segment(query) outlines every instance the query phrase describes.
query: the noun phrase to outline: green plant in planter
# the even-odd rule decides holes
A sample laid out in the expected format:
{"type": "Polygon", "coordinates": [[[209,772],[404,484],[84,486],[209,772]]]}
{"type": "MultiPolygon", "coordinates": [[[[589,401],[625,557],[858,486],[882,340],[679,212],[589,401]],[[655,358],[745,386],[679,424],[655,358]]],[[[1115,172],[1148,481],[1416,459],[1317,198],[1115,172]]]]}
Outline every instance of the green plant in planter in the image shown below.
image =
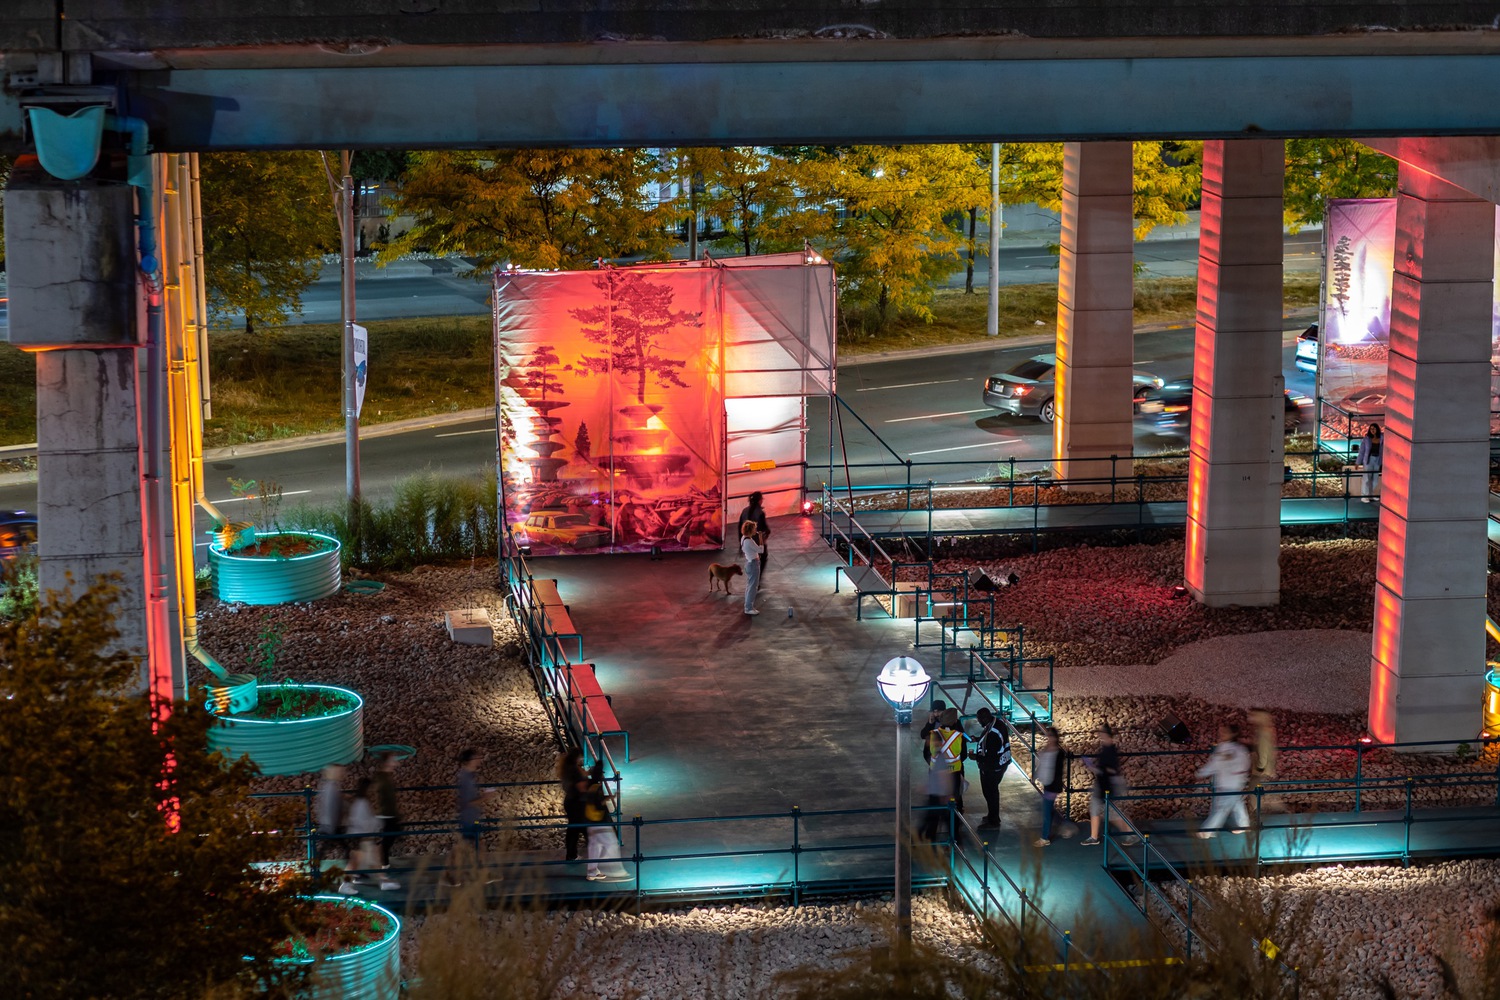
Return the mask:
{"type": "Polygon", "coordinates": [[[274,682],[273,673],[278,654],[284,644],[283,628],[272,620],[271,615],[267,614],[262,617],[263,626],[250,659],[250,665],[255,671],[259,685],[268,685],[274,682]]]}
{"type": "Polygon", "coordinates": [[[268,479],[258,480],[245,480],[229,477],[227,481],[232,493],[238,498],[248,503],[255,503],[253,509],[257,530],[264,533],[280,530],[278,516],[283,497],[283,488],[277,481],[268,479]]]}

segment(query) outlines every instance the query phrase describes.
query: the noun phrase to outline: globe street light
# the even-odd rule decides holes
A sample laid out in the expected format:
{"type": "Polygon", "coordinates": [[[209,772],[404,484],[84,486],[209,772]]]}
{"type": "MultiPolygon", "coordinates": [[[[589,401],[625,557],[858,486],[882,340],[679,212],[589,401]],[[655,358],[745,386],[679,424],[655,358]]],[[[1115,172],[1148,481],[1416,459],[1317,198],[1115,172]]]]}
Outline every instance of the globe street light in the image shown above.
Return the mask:
{"type": "Polygon", "coordinates": [[[895,873],[896,946],[901,950],[908,948],[911,940],[911,881],[910,766],[910,728],[913,706],[924,697],[932,681],[921,664],[912,657],[901,656],[886,662],[876,680],[881,696],[894,708],[897,727],[897,785],[896,808],[895,873]]]}

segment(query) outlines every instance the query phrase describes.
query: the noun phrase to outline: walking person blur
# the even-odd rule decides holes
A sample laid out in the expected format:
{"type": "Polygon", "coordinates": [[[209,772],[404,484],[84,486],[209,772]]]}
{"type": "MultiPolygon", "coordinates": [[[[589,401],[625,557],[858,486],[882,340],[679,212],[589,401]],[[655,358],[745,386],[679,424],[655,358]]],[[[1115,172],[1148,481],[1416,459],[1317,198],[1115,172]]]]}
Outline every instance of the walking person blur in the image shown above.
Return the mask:
{"type": "Polygon", "coordinates": [[[1214,748],[1208,761],[1195,772],[1197,776],[1210,778],[1213,784],[1214,795],[1212,807],[1197,836],[1202,839],[1212,839],[1231,816],[1235,822],[1234,834],[1244,834],[1250,825],[1244,792],[1251,768],[1251,752],[1239,739],[1238,725],[1224,722],[1219,729],[1219,742],[1214,748]]]}
{"type": "MultiPolygon", "coordinates": [[[[1067,776],[1067,754],[1061,744],[1059,734],[1053,726],[1047,725],[1044,729],[1044,744],[1038,749],[1034,765],[1034,778],[1041,788],[1043,798],[1041,835],[1034,843],[1040,847],[1050,846],[1055,818],[1057,814],[1056,802],[1063,789],[1067,776]]],[[[1062,817],[1065,824],[1069,823],[1067,817],[1062,817]]],[[[1064,837],[1072,835],[1064,831],[1064,837]]]]}
{"type": "Polygon", "coordinates": [[[744,559],[746,580],[746,587],[744,599],[744,615],[759,615],[754,606],[757,597],[761,571],[760,559],[765,550],[758,539],[759,535],[754,521],[744,519],[741,523],[741,551],[744,559]]]}
{"type": "MultiPolygon", "coordinates": [[[[1101,724],[1095,733],[1100,745],[1092,758],[1086,758],[1085,763],[1095,778],[1090,797],[1089,809],[1090,819],[1090,836],[1081,842],[1082,846],[1094,846],[1099,844],[1107,807],[1111,814],[1111,823],[1116,829],[1129,830],[1128,824],[1117,814],[1118,806],[1109,804],[1109,799],[1125,794],[1128,790],[1128,784],[1124,776],[1120,754],[1113,729],[1107,722],[1101,724]]],[[[1128,834],[1118,842],[1127,846],[1138,842],[1138,837],[1128,834]]]]}
{"type": "Polygon", "coordinates": [[[588,865],[586,877],[590,881],[613,880],[628,878],[628,873],[620,862],[620,845],[611,819],[604,777],[604,762],[602,758],[596,760],[587,775],[583,796],[583,806],[588,836],[588,865]]]}
{"type": "MultiPolygon", "coordinates": [[[[1254,729],[1255,740],[1252,773],[1253,785],[1264,786],[1277,778],[1277,738],[1273,718],[1269,710],[1257,707],[1249,713],[1248,720],[1254,729]]],[[[1262,791],[1261,808],[1267,811],[1282,811],[1282,798],[1277,794],[1262,791]]]]}
{"type": "Polygon", "coordinates": [[[762,547],[758,557],[760,571],[764,571],[768,556],[766,546],[770,532],[766,515],[763,506],[763,494],[759,491],[755,491],[749,496],[747,505],[741,513],[737,523],[744,524],[747,520],[755,523],[758,540],[762,547]]]}
{"type": "Polygon", "coordinates": [[[377,816],[381,821],[381,835],[379,845],[379,865],[382,870],[389,868],[392,846],[401,827],[401,818],[394,774],[399,759],[395,751],[385,751],[381,756],[372,777],[374,792],[373,799],[377,816]]]}
{"type": "MultiPolygon", "coordinates": [[[[369,881],[359,872],[369,872],[378,868],[380,855],[379,840],[382,825],[377,813],[374,799],[376,794],[371,777],[359,780],[349,808],[346,830],[351,839],[350,866],[356,873],[348,876],[339,887],[340,892],[347,895],[358,894],[358,883],[369,881]]],[[[399,889],[400,884],[381,874],[378,883],[381,889],[387,891],[399,889]]]]}
{"type": "Polygon", "coordinates": [[[342,785],[346,772],[343,764],[328,764],[322,770],[314,802],[313,880],[315,887],[322,882],[324,860],[330,857],[347,856],[345,845],[341,838],[344,833],[344,794],[342,785]]]}
{"type": "Polygon", "coordinates": [[[974,749],[971,755],[976,762],[982,794],[986,804],[986,813],[979,823],[979,828],[998,828],[1001,824],[999,809],[999,790],[1002,779],[1012,760],[1008,727],[996,718],[988,707],[980,707],[975,715],[982,730],[974,742],[974,749]]]}
{"type": "Polygon", "coordinates": [[[456,797],[459,839],[449,857],[443,880],[445,885],[456,887],[462,884],[457,874],[464,868],[479,866],[482,859],[481,828],[482,804],[497,793],[496,789],[481,790],[476,773],[483,760],[481,752],[473,748],[466,748],[458,757],[459,768],[455,781],[457,788],[456,797]]]}
{"type": "Polygon", "coordinates": [[[589,776],[583,765],[583,754],[581,748],[573,747],[558,758],[557,775],[562,792],[564,817],[567,825],[564,836],[565,861],[575,861],[579,859],[579,843],[586,837],[587,825],[584,810],[585,795],[589,782],[589,776]]]}
{"type": "Polygon", "coordinates": [[[1358,452],[1358,459],[1362,474],[1362,502],[1369,503],[1378,498],[1377,489],[1380,473],[1382,469],[1383,432],[1379,425],[1370,423],[1360,441],[1358,452]]]}

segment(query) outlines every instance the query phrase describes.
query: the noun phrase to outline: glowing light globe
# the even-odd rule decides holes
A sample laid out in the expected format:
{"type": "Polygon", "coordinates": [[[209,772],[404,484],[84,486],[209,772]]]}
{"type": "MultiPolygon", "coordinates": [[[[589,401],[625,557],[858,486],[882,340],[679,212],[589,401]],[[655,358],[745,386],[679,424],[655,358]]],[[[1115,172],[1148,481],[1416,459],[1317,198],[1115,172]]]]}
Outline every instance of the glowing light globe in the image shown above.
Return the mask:
{"type": "Polygon", "coordinates": [[[910,657],[903,656],[892,659],[885,664],[876,680],[878,688],[883,698],[898,711],[909,711],[926,693],[931,683],[931,679],[920,662],[910,657]]]}

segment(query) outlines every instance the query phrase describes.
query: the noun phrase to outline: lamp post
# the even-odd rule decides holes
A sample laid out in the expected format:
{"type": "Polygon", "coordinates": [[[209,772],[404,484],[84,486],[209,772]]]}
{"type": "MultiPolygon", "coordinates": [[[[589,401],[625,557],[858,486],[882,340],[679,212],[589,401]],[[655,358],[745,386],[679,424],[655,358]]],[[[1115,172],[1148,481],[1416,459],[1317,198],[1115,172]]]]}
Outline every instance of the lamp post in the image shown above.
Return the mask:
{"type": "Polygon", "coordinates": [[[909,740],[913,706],[923,698],[932,681],[921,664],[913,658],[902,656],[886,662],[877,678],[877,685],[882,697],[895,709],[897,765],[895,875],[896,947],[903,951],[909,947],[911,939],[911,894],[910,753],[909,740]]]}

